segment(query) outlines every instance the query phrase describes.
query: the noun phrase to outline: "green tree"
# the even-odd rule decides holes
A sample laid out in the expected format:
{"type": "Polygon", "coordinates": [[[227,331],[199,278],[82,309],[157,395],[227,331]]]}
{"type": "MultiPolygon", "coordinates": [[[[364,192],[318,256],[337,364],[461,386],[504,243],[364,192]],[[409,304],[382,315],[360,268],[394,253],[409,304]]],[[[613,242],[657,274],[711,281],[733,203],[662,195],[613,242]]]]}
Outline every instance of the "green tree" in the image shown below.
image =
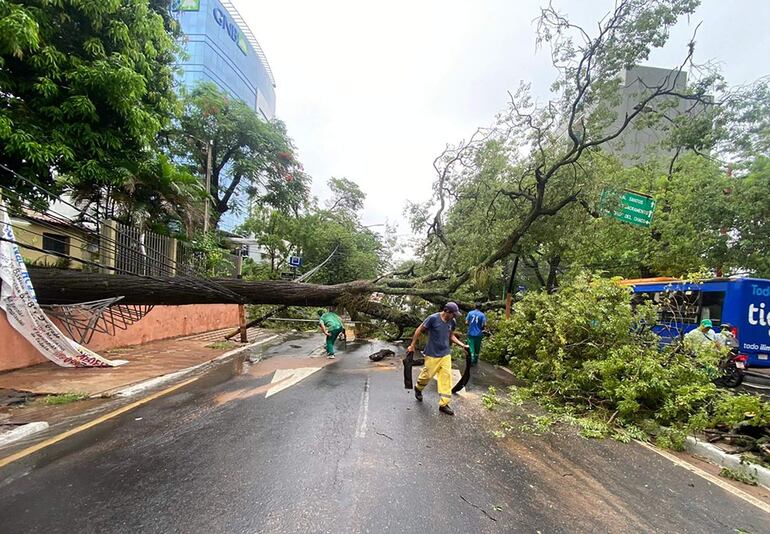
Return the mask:
{"type": "Polygon", "coordinates": [[[300,213],[287,212],[265,206],[254,206],[246,222],[238,229],[241,233],[252,235],[267,252],[269,272],[262,272],[267,277],[277,278],[286,267],[285,263],[289,255],[303,256],[305,270],[322,264],[336,249],[334,256],[313,278],[313,282],[331,284],[375,277],[389,261],[387,250],[389,246],[378,235],[362,226],[353,208],[362,203],[366,196],[354,182],[347,180],[340,181],[333,179],[328,182],[330,188],[340,201],[334,210],[321,209],[314,203],[308,203],[300,213]],[[343,189],[334,189],[341,184],[343,189]]]}
{"type": "Polygon", "coordinates": [[[182,97],[183,110],[175,126],[165,136],[172,154],[187,164],[188,168],[202,176],[206,174],[208,151],[207,144],[211,142],[212,165],[210,194],[213,202],[213,222],[217,223],[221,215],[232,209],[240,209],[238,200],[245,195],[251,200],[268,203],[277,208],[297,212],[306,199],[309,180],[295,158],[291,141],[281,121],[268,122],[260,118],[257,112],[241,101],[230,97],[211,83],[206,82],[199,85],[182,97]]]}
{"type": "MultiPolygon", "coordinates": [[[[57,190],[56,173],[66,175],[80,187],[95,190],[120,183],[122,175],[114,171],[144,161],[158,131],[167,124],[174,111],[173,67],[177,50],[173,37],[173,20],[167,15],[168,1],[120,0],[51,2],[46,0],[20,1],[0,0],[0,164],[49,189],[57,190]]],[[[41,194],[28,183],[3,171],[2,183],[28,198],[41,194]]]]}
{"type": "MultiPolygon", "coordinates": [[[[538,22],[538,42],[550,46],[554,68],[559,72],[550,101],[538,104],[526,83],[510,95],[510,103],[492,127],[480,129],[468,140],[447,148],[434,162],[436,177],[431,216],[425,217],[426,206],[410,206],[413,227],[424,231],[427,237],[422,248],[425,274],[438,271],[450,275],[447,283],[431,286],[434,294],[463,297],[484,294],[492,280],[501,278],[503,264],[514,254],[538,258],[542,256],[549,267],[540,275],[547,279],[559,268],[564,243],[555,238],[546,243],[534,235],[548,236],[549,228],[575,228],[565,214],[585,208],[601,189],[601,171],[606,164],[600,150],[642,120],[646,125],[655,118],[646,110],[667,109],[673,100],[684,99],[702,107],[716,78],[710,75],[684,88],[672,82],[684,68],[675,69],[669,77],[637,94],[638,102],[624,111],[617,111],[621,93],[618,80],[623,70],[646,59],[653,48],[665,46],[670,27],[682,16],[692,13],[698,2],[690,0],[621,0],[590,34],[550,6],[543,9],[538,22]]],[[[683,66],[691,60],[694,43],[684,53],[683,66]]]]}
{"type": "Polygon", "coordinates": [[[355,214],[363,208],[366,195],[356,183],[346,178],[337,178],[331,177],[327,184],[332,193],[332,198],[327,201],[328,210],[331,212],[339,211],[350,214],[355,214]]]}

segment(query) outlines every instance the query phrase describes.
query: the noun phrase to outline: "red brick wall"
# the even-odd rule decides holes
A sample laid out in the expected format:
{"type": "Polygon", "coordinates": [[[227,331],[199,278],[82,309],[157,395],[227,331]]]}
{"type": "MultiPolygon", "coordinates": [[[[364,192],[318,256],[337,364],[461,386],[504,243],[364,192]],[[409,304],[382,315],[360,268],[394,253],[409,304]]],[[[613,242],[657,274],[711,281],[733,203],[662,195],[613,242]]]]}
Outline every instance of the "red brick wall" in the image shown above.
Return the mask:
{"type": "MultiPolygon", "coordinates": [[[[147,315],[124,331],[118,331],[115,337],[96,332],[87,347],[98,352],[114,348],[147,343],[151,341],[205,332],[238,325],[238,306],[230,304],[213,305],[157,306],[147,315]]],[[[47,361],[44,357],[10,326],[5,317],[4,312],[0,311],[0,371],[26,367],[47,361]]]]}

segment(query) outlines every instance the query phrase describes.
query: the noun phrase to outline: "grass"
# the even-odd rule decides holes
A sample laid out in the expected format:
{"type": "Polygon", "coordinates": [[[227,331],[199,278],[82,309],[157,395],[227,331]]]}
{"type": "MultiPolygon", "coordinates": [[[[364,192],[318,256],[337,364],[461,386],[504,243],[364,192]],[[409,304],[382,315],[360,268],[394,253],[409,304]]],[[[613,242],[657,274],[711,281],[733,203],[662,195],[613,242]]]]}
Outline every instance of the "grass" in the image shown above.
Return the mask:
{"type": "Polygon", "coordinates": [[[224,350],[233,349],[239,347],[240,345],[233,342],[227,341],[219,341],[205,346],[209,348],[217,350],[224,350]]]}
{"type": "Polygon", "coordinates": [[[82,394],[78,393],[63,393],[65,394],[52,395],[48,396],[44,399],[45,405],[64,405],[83,400],[87,398],[87,395],[82,394]]]}

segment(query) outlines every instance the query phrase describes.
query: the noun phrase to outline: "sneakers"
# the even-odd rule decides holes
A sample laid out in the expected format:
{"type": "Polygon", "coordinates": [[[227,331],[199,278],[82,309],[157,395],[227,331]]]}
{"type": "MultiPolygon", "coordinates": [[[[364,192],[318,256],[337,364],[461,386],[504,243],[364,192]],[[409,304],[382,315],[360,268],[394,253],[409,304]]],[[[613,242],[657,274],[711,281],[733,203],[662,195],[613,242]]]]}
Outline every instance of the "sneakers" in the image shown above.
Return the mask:
{"type": "Polygon", "coordinates": [[[421,401],[423,401],[423,395],[421,391],[419,389],[415,388],[415,396],[416,400],[421,401]]]}
{"type": "Polygon", "coordinates": [[[448,415],[454,415],[454,411],[452,409],[449,405],[439,406],[439,411],[444,413],[448,415]]]}
{"type": "Polygon", "coordinates": [[[335,355],[333,354],[328,354],[327,357],[327,359],[335,359],[335,355]]]}

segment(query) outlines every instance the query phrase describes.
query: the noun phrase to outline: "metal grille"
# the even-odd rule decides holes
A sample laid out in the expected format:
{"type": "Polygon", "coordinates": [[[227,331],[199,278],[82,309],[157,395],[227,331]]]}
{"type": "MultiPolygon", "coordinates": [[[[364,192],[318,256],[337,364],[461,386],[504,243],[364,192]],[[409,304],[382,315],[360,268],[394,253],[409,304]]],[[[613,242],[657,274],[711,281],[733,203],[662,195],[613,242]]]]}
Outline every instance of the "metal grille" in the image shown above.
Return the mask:
{"type": "Polygon", "coordinates": [[[124,297],[116,297],[110,299],[106,299],[75,304],[41,306],[46,310],[47,314],[59,320],[72,339],[81,344],[86,344],[90,342],[95,332],[98,332],[114,336],[118,330],[125,330],[131,325],[139,321],[153,309],[153,305],[128,305],[118,303],[124,297]]]}
{"type": "Polygon", "coordinates": [[[170,276],[173,272],[173,258],[170,258],[172,246],[170,238],[148,231],[142,231],[138,228],[121,223],[117,223],[115,266],[118,272],[148,276],[170,276]]]}

